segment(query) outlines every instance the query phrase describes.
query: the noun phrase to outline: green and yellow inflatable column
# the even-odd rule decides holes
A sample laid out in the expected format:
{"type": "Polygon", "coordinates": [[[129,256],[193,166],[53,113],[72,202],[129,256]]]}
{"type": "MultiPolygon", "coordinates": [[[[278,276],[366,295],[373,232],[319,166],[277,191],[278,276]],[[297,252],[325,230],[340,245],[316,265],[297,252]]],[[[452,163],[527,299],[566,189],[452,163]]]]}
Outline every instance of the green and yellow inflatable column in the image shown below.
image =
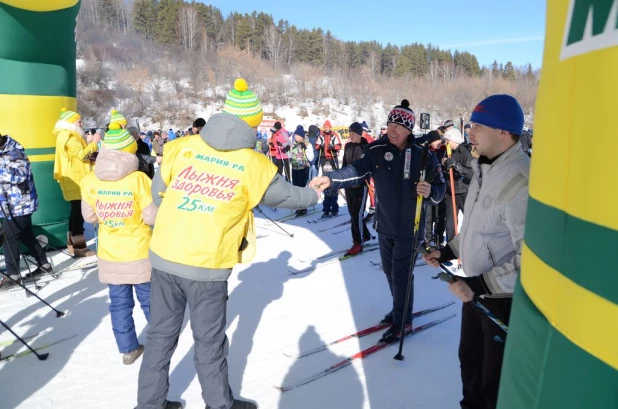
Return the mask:
{"type": "Polygon", "coordinates": [[[499,409],[545,409],[618,408],[618,269],[615,258],[618,241],[618,186],[616,179],[615,141],[618,137],[616,118],[618,111],[618,0],[549,0],[547,8],[545,50],[537,104],[529,200],[521,278],[515,294],[499,395],[499,409]]]}
{"type": "Polygon", "coordinates": [[[52,246],[65,246],[69,205],[63,199],[58,183],[52,179],[53,169],[55,140],[51,132],[63,107],[75,111],[77,107],[76,94],[76,44],[75,40],[76,20],[79,9],[79,0],[0,0],[0,133],[11,135],[24,146],[31,162],[40,202],[39,210],[32,216],[37,235],[43,230],[52,246]]]}

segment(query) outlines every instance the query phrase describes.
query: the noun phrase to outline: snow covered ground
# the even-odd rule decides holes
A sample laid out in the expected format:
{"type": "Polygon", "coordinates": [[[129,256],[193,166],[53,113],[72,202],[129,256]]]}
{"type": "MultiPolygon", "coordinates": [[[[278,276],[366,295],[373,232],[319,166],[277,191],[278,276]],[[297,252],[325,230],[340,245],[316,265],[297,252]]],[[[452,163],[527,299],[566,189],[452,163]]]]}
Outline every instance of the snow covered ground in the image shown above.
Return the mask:
{"type": "MultiPolygon", "coordinates": [[[[230,382],[235,395],[256,402],[261,409],[444,409],[458,407],[461,386],[457,353],[459,335],[460,303],[415,320],[415,326],[455,313],[455,318],[406,340],[403,362],[393,360],[397,347],[393,346],[311,383],[283,393],[273,387],[303,378],[326,368],[378,340],[379,333],[360,339],[352,339],[311,356],[295,359],[282,355],[309,349],[377,323],[390,308],[390,296],[382,271],[369,263],[380,260],[378,250],[345,261],[329,264],[310,273],[293,275],[288,270],[303,269],[311,264],[301,261],[352,246],[349,231],[337,234],[344,227],[322,232],[317,231],[345,221],[345,216],[317,224],[306,223],[321,214],[281,224],[295,237],[290,238],[256,212],[259,239],[257,256],[251,264],[237,266],[229,282],[228,325],[227,334],[230,340],[229,366],[230,382]]],[[[60,310],[67,311],[67,317],[60,318],[32,297],[26,298],[23,291],[0,292],[0,318],[21,335],[48,330],[30,343],[37,347],[77,333],[74,338],[42,350],[51,355],[41,363],[31,354],[0,364],[0,407],[31,409],[133,408],[136,403],[137,378],[141,359],[132,366],[124,366],[112,335],[107,288],[98,281],[96,268],[70,271],[37,293],[60,310]]],[[[205,407],[193,364],[193,343],[190,327],[185,325],[171,364],[169,398],[184,401],[188,409],[205,407]]],[[[416,268],[415,311],[455,300],[442,283],[431,279],[437,270],[425,266],[416,268]]],[[[138,306],[134,313],[140,341],[145,341],[147,325],[138,306]]],[[[288,214],[289,210],[261,208],[269,217],[278,218],[288,214]]],[[[63,254],[54,255],[54,262],[65,267],[74,262],[63,254]]],[[[18,343],[0,348],[3,355],[24,349],[18,343]]],[[[1,331],[0,343],[13,339],[9,331],[1,331]]],[[[93,229],[89,226],[88,234],[93,238],[93,229]]]]}

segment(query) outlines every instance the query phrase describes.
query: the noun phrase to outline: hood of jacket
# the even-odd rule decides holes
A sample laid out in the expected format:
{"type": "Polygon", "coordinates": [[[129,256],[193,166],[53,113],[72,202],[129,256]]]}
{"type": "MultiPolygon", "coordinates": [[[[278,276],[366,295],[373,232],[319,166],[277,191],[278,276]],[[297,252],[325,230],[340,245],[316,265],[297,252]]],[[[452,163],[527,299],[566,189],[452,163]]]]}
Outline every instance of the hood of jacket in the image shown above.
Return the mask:
{"type": "Polygon", "coordinates": [[[201,131],[200,136],[204,142],[213,148],[220,151],[233,151],[247,148],[255,149],[256,139],[253,129],[248,124],[238,117],[225,113],[221,113],[212,116],[201,131]]]}
{"type": "Polygon", "coordinates": [[[122,179],[132,173],[138,170],[139,161],[136,155],[126,152],[102,148],[99,153],[96,160],[96,164],[94,172],[96,177],[100,180],[109,181],[117,181],[122,179]]]}
{"type": "Polygon", "coordinates": [[[6,142],[0,149],[0,154],[5,154],[14,150],[19,150],[24,151],[24,149],[22,145],[8,135],[6,135],[6,142]]]}

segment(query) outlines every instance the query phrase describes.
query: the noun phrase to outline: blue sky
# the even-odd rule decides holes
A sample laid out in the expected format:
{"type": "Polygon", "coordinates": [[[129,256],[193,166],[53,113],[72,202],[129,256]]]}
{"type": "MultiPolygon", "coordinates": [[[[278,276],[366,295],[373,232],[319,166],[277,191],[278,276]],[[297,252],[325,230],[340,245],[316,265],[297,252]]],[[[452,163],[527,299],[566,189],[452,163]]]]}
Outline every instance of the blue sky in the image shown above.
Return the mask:
{"type": "Polygon", "coordinates": [[[255,10],[271,14],[275,21],[286,20],[300,28],[321,27],[332,32],[334,36],[345,41],[367,41],[376,40],[384,45],[390,42],[397,45],[419,42],[425,44],[431,43],[446,49],[457,49],[473,53],[478,57],[480,65],[489,65],[495,60],[504,63],[510,60],[518,67],[530,63],[536,68],[541,67],[545,24],[545,0],[519,0],[515,1],[493,0],[470,0],[466,1],[444,0],[422,1],[407,0],[390,3],[376,0],[360,0],[352,2],[347,0],[312,0],[308,1],[286,0],[269,0],[262,2],[243,0],[216,0],[203,2],[219,8],[225,16],[234,11],[249,13],[255,10]]]}

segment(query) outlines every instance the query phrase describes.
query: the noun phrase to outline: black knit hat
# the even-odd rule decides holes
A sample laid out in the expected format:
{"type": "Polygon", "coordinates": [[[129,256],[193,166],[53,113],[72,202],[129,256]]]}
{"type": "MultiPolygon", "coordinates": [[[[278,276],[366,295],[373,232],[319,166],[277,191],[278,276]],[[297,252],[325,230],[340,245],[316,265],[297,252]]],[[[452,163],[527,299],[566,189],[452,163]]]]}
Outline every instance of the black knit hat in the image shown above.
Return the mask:
{"type": "Polygon", "coordinates": [[[270,130],[274,133],[278,131],[282,128],[281,122],[277,121],[274,125],[270,130]]]}
{"type": "Polygon", "coordinates": [[[361,136],[363,135],[363,127],[360,123],[356,122],[355,122],[350,125],[349,130],[351,132],[353,132],[361,136]]]}
{"type": "Polygon", "coordinates": [[[434,130],[428,133],[426,137],[427,138],[426,140],[428,144],[430,144],[434,142],[442,139],[442,137],[438,131],[434,130]]]}
{"type": "Polygon", "coordinates": [[[452,127],[454,126],[454,122],[451,120],[446,120],[443,125],[445,129],[446,128],[452,127]]]}
{"type": "Polygon", "coordinates": [[[395,123],[403,126],[411,132],[413,131],[415,124],[415,115],[411,108],[408,99],[403,99],[400,105],[394,107],[390,112],[388,116],[387,123],[395,123]]]}

